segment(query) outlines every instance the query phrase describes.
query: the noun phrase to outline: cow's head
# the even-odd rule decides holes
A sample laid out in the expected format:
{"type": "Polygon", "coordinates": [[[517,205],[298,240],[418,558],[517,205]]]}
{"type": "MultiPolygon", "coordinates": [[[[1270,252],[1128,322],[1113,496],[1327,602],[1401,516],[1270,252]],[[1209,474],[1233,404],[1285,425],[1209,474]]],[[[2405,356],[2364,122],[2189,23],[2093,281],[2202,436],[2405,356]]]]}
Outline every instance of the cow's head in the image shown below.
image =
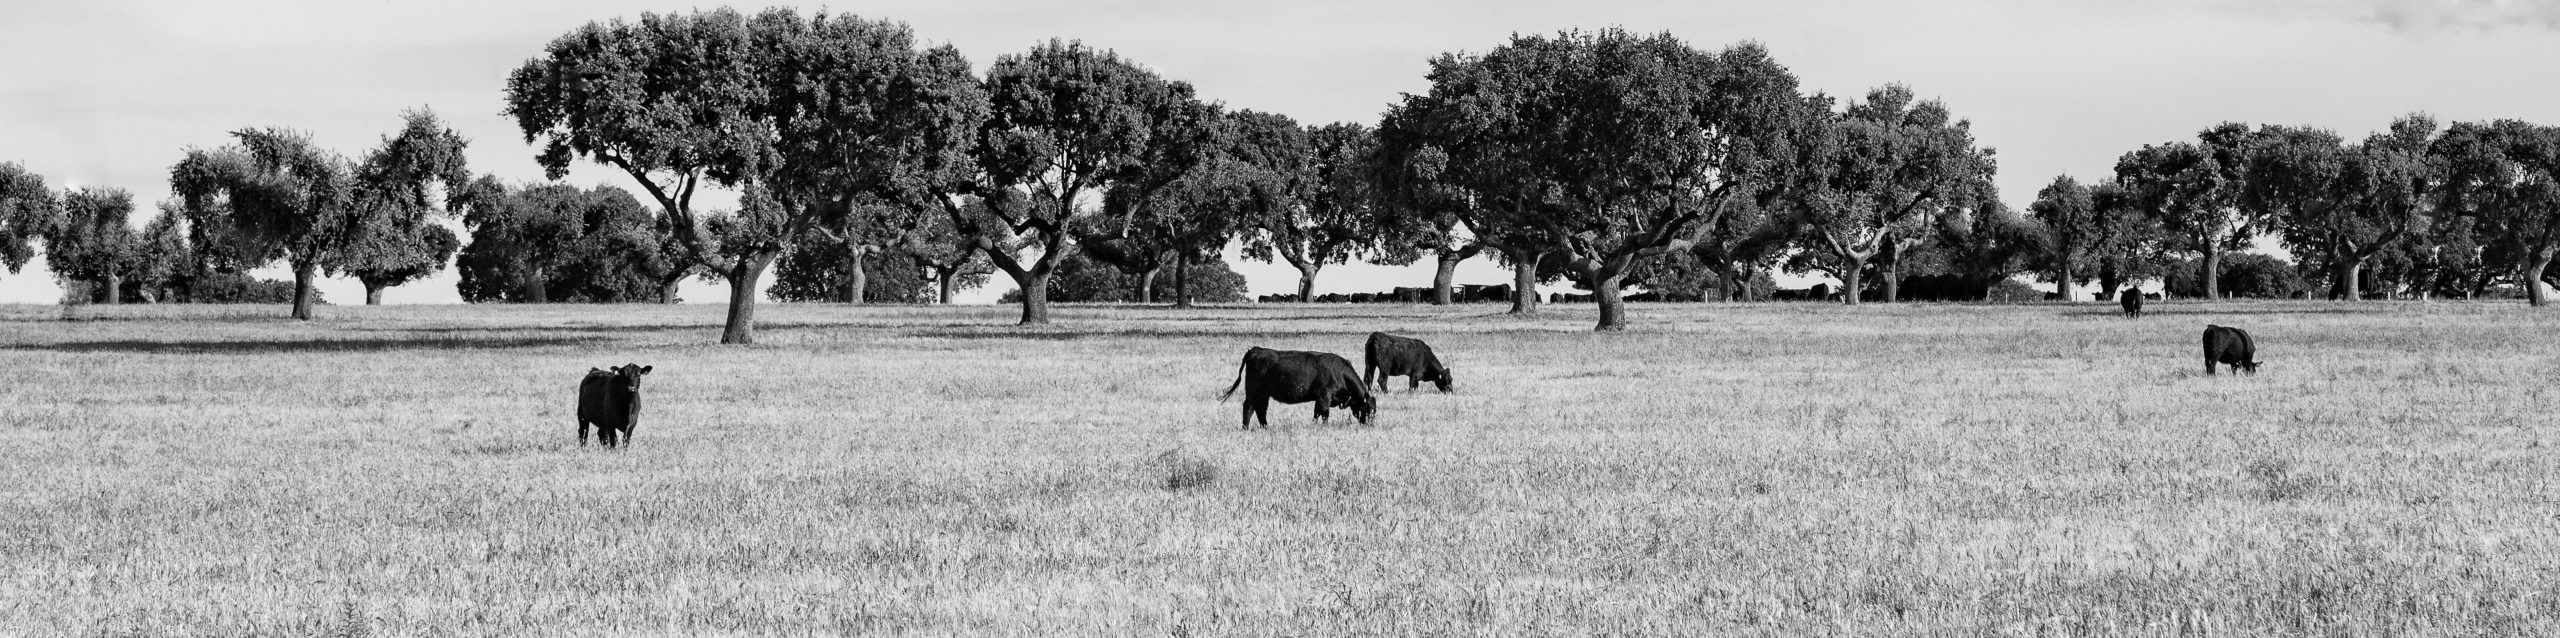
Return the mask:
{"type": "Polygon", "coordinates": [[[2240,365],[2240,369],[2250,374],[2255,374],[2258,370],[2262,362],[2256,361],[2250,361],[2240,365]]]}
{"type": "Polygon", "coordinates": [[[1365,386],[1357,392],[1348,396],[1337,402],[1338,406],[1347,407],[1351,410],[1356,420],[1363,425],[1369,425],[1374,417],[1377,405],[1374,395],[1367,392],[1365,386]]]}
{"type": "Polygon", "coordinates": [[[614,367],[610,369],[614,377],[612,387],[635,395],[640,391],[642,377],[653,369],[653,366],[645,366],[634,363],[614,367]]]}
{"type": "Polygon", "coordinates": [[[1443,366],[1439,369],[1437,375],[1433,378],[1429,379],[1441,393],[1451,392],[1454,385],[1453,368],[1443,366]]]}

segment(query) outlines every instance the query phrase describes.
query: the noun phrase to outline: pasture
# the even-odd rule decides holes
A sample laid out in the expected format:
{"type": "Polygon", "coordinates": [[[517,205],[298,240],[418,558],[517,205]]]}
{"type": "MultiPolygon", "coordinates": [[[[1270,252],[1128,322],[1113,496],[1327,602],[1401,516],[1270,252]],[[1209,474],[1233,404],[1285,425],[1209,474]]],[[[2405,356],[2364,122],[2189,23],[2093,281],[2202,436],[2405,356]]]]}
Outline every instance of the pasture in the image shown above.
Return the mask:
{"type": "Polygon", "coordinates": [[[2560,313],[2498,303],[2154,303],[2141,321],[2119,319],[2114,305],[1634,304],[1631,332],[1594,335],[1588,305],[1507,318],[1499,306],[1059,307],[1053,327],[1013,328],[1014,308],[764,305],[755,347],[718,347],[720,306],[326,307],[316,323],[286,321],[281,307],[0,307],[0,635],[2261,635],[2560,635],[2560,494],[2546,390],[2560,375],[2560,313]],[[1218,403],[1248,346],[1336,351],[1354,360],[1372,329],[1425,338],[1454,366],[1457,391],[1382,395],[1377,427],[1310,426],[1307,405],[1274,405],[1271,431],[1239,432],[1237,402],[1218,403]],[[612,452],[575,443],[575,385],[590,366],[652,364],[633,447],[612,452]],[[2197,339],[2208,322],[2251,330],[2267,366],[2256,377],[2204,376],[2197,339]]]}

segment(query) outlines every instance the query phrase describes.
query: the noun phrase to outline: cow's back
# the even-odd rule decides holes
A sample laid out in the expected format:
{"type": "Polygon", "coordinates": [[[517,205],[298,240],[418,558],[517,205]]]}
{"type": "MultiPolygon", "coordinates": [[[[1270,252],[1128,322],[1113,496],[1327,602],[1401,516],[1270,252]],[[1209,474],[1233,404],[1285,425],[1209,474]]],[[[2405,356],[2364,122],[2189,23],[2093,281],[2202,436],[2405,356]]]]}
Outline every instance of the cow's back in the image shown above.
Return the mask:
{"type": "Polygon", "coordinates": [[[1365,353],[1367,368],[1376,368],[1391,375],[1399,376],[1431,372],[1438,368],[1436,356],[1432,354],[1428,344],[1418,339],[1377,332],[1370,336],[1365,353]]]}
{"type": "Polygon", "coordinates": [[[1395,358],[1402,342],[1410,340],[1382,332],[1373,332],[1367,339],[1364,350],[1364,358],[1368,367],[1378,367],[1390,364],[1395,358]]]}
{"type": "Polygon", "coordinates": [[[1344,385],[1359,386],[1359,374],[1347,359],[1333,353],[1265,350],[1258,349],[1247,356],[1245,378],[1249,398],[1263,397],[1283,403],[1301,403],[1318,399],[1344,385]]]}
{"type": "Polygon", "coordinates": [[[610,419],[619,419],[622,415],[612,400],[612,382],[615,377],[614,373],[602,371],[591,371],[579,384],[578,419],[585,421],[603,423],[610,419]]]}
{"type": "Polygon", "coordinates": [[[1262,396],[1285,403],[1301,403],[1312,399],[1316,392],[1317,381],[1323,377],[1318,353],[1287,351],[1268,351],[1269,355],[1257,361],[1249,356],[1247,378],[1250,396],[1262,396]]]}
{"type": "Polygon", "coordinates": [[[2233,363],[2244,363],[2254,359],[2254,344],[2250,336],[2245,330],[2215,325],[2207,325],[2203,338],[2203,347],[2207,357],[2218,362],[2233,363]]]}

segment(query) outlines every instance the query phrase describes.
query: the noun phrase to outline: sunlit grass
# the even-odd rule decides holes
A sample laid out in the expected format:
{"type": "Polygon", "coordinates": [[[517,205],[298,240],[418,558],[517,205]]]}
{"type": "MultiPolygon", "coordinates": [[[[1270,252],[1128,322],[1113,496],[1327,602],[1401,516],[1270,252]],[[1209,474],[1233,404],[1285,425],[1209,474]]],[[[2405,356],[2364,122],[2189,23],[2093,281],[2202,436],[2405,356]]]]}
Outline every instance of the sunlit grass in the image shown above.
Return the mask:
{"type": "Polygon", "coordinates": [[[1588,307],[1551,307],[1534,319],[1500,316],[1500,306],[1060,307],[1055,326],[1013,328],[1013,309],[767,305],[755,347],[717,347],[718,306],[331,307],[307,325],[268,307],[0,307],[0,634],[755,635],[2552,635],[2560,631],[2560,510],[2545,388],[2560,374],[2559,314],[2493,303],[2170,303],[2133,322],[2102,305],[1636,305],[1632,332],[1593,335],[1588,307]],[[1424,337],[1457,369],[1457,391],[1386,395],[1377,427],[1311,425],[1307,405],[1273,406],[1273,431],[1237,431],[1238,403],[1216,401],[1247,347],[1328,350],[1354,358],[1372,329],[1424,337]],[[634,447],[614,452],[576,445],[573,389],[584,370],[630,362],[655,365],[634,447]],[[2207,322],[2250,329],[2267,364],[2258,376],[2203,376],[2197,336],[2207,322]]]}

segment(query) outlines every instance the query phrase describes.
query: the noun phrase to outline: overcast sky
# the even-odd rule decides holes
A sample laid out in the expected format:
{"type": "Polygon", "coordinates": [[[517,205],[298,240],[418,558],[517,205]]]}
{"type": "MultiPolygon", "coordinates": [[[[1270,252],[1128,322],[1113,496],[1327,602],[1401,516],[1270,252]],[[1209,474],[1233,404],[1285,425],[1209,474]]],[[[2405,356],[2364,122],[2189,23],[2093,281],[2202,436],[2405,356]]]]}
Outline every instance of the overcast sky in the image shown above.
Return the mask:
{"type": "MultiPolygon", "coordinates": [[[[1795,2],[1639,2],[1620,0],[1363,1],[1065,0],[1045,2],[899,1],[834,3],[833,10],[908,22],[924,41],[954,43],[979,66],[1053,36],[1079,40],[1123,54],[1228,106],[1281,113],[1305,123],[1374,120],[1401,93],[1426,91],[1426,60],[1443,52],[1489,50],[1514,33],[1620,26],[1639,32],[1668,31],[1703,49],[1759,40],[1811,90],[1851,97],[1884,83],[1903,82],[1973,122],[1978,140],[1998,149],[2002,197],[2020,207],[2057,174],[2100,179],[2124,150],[2181,138],[2220,121],[2316,125],[2358,139],[2403,114],[2423,110],[2445,121],[2505,118],[2560,122],[2560,0],[2107,0],[1815,0],[1795,2]]],[[[0,162],[17,161],[55,186],[123,187],[147,204],[167,197],[166,170],[188,147],[224,145],[227,131],[253,125],[308,129],[324,146],[355,156],[397,126],[401,110],[429,106],[470,139],[472,168],[513,180],[542,179],[520,132],[501,114],[503,77],[555,37],[587,21],[691,9],[700,3],[341,0],[146,2],[130,0],[9,0],[0,17],[0,162]]],[[[1428,269],[1348,265],[1327,270],[1320,291],[1361,291],[1427,283],[1428,269]]],[[[0,302],[50,303],[58,294],[49,274],[32,265],[27,273],[0,276],[0,302]]],[[[394,303],[455,301],[449,272],[387,293],[394,303]]],[[[1287,266],[1239,263],[1257,293],[1288,292],[1296,276],[1287,266]]],[[[1470,264],[1461,281],[1503,284],[1509,277],[1489,264],[1470,264]]],[[[633,187],[625,176],[587,167],[569,180],[633,187]]],[[[341,304],[361,300],[361,287],[341,280],[325,288],[341,304]]],[[[716,303],[725,293],[705,285],[686,289],[687,299],[716,303]]]]}

